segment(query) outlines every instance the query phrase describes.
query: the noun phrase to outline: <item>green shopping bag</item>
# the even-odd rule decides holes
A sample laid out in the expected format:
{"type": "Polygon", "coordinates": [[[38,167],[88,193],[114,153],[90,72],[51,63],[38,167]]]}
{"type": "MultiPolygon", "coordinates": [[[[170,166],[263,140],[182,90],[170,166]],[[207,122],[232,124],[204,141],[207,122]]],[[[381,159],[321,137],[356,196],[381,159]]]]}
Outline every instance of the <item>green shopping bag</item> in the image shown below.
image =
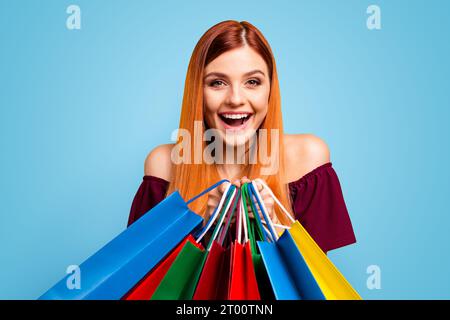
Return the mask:
{"type": "Polygon", "coordinates": [[[253,264],[257,280],[259,292],[262,300],[275,300],[275,298],[265,266],[258,248],[256,241],[260,241],[265,240],[265,236],[263,232],[262,225],[259,219],[249,219],[248,212],[248,205],[249,203],[253,213],[258,214],[255,204],[249,193],[247,183],[244,183],[241,188],[243,207],[246,219],[249,226],[248,230],[249,234],[249,238],[252,255],[253,264]]]}
{"type": "Polygon", "coordinates": [[[207,224],[211,227],[215,219],[219,216],[219,221],[215,227],[206,250],[199,244],[201,238],[205,235],[209,228],[208,226],[200,235],[195,243],[188,241],[180,252],[170,268],[150,299],[153,300],[188,300],[192,299],[210,248],[218,232],[226,214],[236,193],[236,187],[233,185],[227,187],[217,208],[211,217],[212,222],[207,224]]]}

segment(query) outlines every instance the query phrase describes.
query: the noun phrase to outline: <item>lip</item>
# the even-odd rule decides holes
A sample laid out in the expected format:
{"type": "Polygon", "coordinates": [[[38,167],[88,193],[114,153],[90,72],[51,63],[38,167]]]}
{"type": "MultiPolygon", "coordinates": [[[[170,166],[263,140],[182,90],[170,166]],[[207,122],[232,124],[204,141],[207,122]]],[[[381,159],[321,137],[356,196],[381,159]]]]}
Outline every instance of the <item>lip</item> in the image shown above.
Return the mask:
{"type": "Polygon", "coordinates": [[[250,122],[253,120],[254,114],[251,112],[220,112],[222,113],[218,113],[218,115],[229,114],[246,114],[250,115],[249,119],[243,124],[238,126],[231,126],[224,122],[220,116],[218,116],[219,121],[224,129],[227,130],[237,131],[241,130],[245,130],[250,122]]]}

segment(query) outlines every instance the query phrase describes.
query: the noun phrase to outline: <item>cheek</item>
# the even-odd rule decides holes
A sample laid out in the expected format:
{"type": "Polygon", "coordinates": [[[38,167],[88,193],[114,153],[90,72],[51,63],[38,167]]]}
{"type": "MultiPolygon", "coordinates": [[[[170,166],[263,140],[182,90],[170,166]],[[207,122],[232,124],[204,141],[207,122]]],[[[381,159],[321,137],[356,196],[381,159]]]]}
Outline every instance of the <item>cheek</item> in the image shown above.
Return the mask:
{"type": "Polygon", "coordinates": [[[204,93],[204,102],[206,111],[210,112],[211,113],[215,113],[219,108],[223,100],[222,95],[220,92],[215,92],[211,90],[205,89],[203,93],[204,93]]]}
{"type": "Polygon", "coordinates": [[[269,95],[264,91],[256,93],[255,93],[252,98],[252,104],[255,110],[256,114],[258,118],[263,118],[266,116],[268,108],[268,103],[269,95]]]}
{"type": "Polygon", "coordinates": [[[204,93],[204,117],[207,123],[210,127],[213,127],[214,123],[213,124],[214,118],[214,117],[220,106],[220,102],[221,102],[220,98],[217,93],[213,92],[209,90],[205,89],[203,93],[204,93]]]}

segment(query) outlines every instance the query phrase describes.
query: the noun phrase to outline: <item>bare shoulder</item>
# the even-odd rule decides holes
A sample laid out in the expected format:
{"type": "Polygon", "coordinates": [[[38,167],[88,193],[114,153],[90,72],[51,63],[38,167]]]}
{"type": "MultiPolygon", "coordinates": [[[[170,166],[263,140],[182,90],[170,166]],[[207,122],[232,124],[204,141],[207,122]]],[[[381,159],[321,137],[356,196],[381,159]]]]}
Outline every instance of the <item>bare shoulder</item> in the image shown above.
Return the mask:
{"type": "Polygon", "coordinates": [[[171,161],[171,152],[174,144],[163,144],[154,148],[147,156],[145,160],[144,167],[144,174],[161,178],[167,181],[171,181],[171,172],[172,168],[171,161]]]}
{"type": "Polygon", "coordinates": [[[328,146],[324,140],[312,134],[285,134],[284,137],[285,161],[285,165],[287,177],[286,176],[288,182],[296,181],[316,168],[326,163],[330,162],[330,152],[328,146]]]}

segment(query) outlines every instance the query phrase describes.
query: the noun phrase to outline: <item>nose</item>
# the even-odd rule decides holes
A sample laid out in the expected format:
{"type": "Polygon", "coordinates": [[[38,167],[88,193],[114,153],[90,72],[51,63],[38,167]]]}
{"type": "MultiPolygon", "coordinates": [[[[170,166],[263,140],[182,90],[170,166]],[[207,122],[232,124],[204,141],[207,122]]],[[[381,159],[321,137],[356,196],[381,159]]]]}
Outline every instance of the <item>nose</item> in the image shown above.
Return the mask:
{"type": "Polygon", "coordinates": [[[228,94],[227,101],[228,104],[233,107],[237,107],[242,106],[245,102],[245,98],[244,94],[239,86],[231,86],[231,87],[228,94]]]}

